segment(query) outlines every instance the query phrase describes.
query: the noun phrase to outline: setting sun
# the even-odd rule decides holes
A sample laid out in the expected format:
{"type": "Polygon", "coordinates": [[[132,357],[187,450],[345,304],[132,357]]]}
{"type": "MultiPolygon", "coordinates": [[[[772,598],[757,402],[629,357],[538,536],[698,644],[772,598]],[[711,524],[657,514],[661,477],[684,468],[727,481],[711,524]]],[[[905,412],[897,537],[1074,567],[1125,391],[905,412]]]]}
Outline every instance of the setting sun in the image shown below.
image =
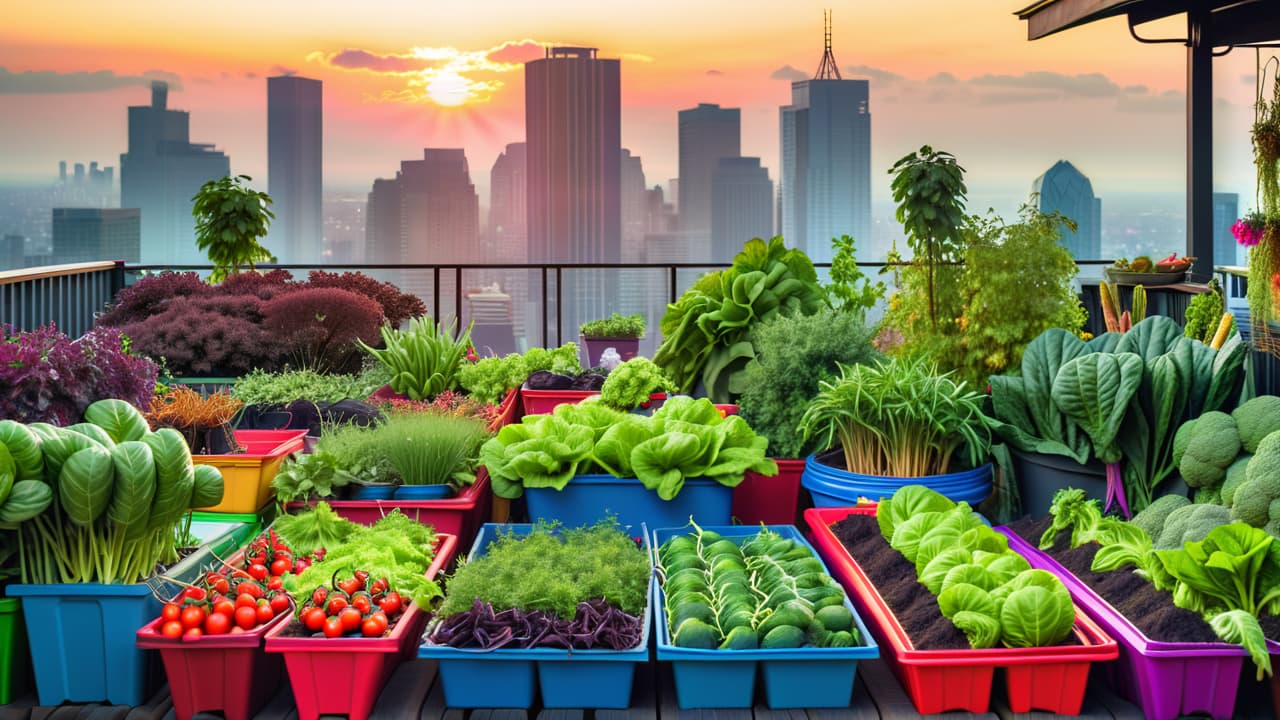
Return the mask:
{"type": "Polygon", "coordinates": [[[430,80],[426,88],[427,95],[431,101],[440,106],[453,107],[462,105],[470,95],[470,81],[454,72],[445,71],[430,80]]]}

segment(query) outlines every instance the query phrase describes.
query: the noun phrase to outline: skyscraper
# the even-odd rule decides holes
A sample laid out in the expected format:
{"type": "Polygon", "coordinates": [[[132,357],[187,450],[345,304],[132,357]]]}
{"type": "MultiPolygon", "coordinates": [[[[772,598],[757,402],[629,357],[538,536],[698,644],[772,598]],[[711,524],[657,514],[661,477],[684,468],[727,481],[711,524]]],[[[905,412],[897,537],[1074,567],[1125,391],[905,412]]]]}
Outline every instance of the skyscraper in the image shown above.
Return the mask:
{"type": "Polygon", "coordinates": [[[1094,195],[1090,180],[1067,160],[1060,160],[1033,182],[1032,193],[1038,195],[1038,206],[1041,211],[1047,213],[1059,212],[1077,223],[1077,230],[1073,232],[1063,227],[1061,242],[1076,259],[1101,259],[1101,200],[1094,195]]]}
{"type": "Polygon", "coordinates": [[[229,157],[209,144],[192,144],[189,137],[189,112],[167,109],[168,83],[156,80],[151,87],[151,105],[128,107],[128,151],[120,156],[121,207],[141,209],[141,262],[186,265],[205,261],[194,242],[193,197],[205,182],[230,175],[229,157]]]}
{"type": "Polygon", "coordinates": [[[829,23],[826,28],[824,56],[814,79],[792,83],[792,103],[780,109],[781,168],[780,181],[782,234],[789,244],[805,250],[815,262],[826,262],[832,258],[831,239],[848,233],[863,244],[871,242],[871,119],[869,107],[869,82],[865,80],[842,79],[833,56],[829,23]]]}
{"type": "Polygon", "coordinates": [[[711,261],[717,263],[730,263],[748,240],[757,237],[767,239],[771,237],[773,225],[773,184],[758,157],[730,157],[720,159],[711,184],[711,261]]]}
{"type": "Polygon", "coordinates": [[[402,262],[401,214],[401,200],[399,179],[375,179],[371,192],[368,195],[366,214],[366,246],[364,255],[367,262],[377,264],[392,264],[402,262]]]}
{"type": "MultiPolygon", "coordinates": [[[[531,262],[616,263],[621,259],[620,122],[620,60],[598,58],[596,48],[574,47],[548,47],[545,57],[525,64],[525,113],[526,119],[529,258],[531,262]]],[[[557,308],[562,340],[575,336],[578,323],[604,315],[616,307],[616,288],[602,272],[579,271],[566,273],[563,292],[564,307],[557,308]]]]}
{"type": "Polygon", "coordinates": [[[620,212],[622,228],[621,233],[621,259],[625,262],[639,262],[643,254],[643,242],[648,223],[648,195],[641,157],[632,155],[629,150],[624,148],[621,152],[620,171],[620,212]]]}
{"type": "Polygon", "coordinates": [[[284,263],[318,262],[321,258],[323,234],[322,215],[322,81],[294,76],[280,76],[267,78],[268,110],[268,180],[275,216],[265,245],[284,263]]]}
{"type": "Polygon", "coordinates": [[[488,239],[485,262],[524,263],[528,261],[527,242],[527,164],[525,143],[510,143],[495,161],[490,173],[490,189],[488,239]]]}
{"type": "Polygon", "coordinates": [[[679,195],[678,201],[680,230],[710,238],[712,229],[712,180],[721,159],[740,156],[741,110],[736,108],[722,108],[718,105],[702,103],[694,108],[680,111],[678,115],[679,195]]]}
{"type": "Polygon", "coordinates": [[[469,166],[463,149],[425,148],[422,160],[402,161],[400,174],[402,255],[407,263],[466,263],[479,261],[479,211],[478,196],[469,174],[469,166]]]}
{"type": "Polygon", "coordinates": [[[1241,265],[1247,263],[1244,248],[1238,245],[1230,229],[1239,217],[1239,193],[1230,193],[1214,192],[1213,197],[1213,217],[1214,233],[1213,242],[1214,252],[1213,265],[1241,265]]]}
{"type": "Polygon", "coordinates": [[[122,260],[133,263],[140,262],[141,229],[140,212],[137,208],[113,209],[89,208],[56,208],[52,208],[52,230],[53,254],[60,262],[71,263],[110,260],[122,260]]]}

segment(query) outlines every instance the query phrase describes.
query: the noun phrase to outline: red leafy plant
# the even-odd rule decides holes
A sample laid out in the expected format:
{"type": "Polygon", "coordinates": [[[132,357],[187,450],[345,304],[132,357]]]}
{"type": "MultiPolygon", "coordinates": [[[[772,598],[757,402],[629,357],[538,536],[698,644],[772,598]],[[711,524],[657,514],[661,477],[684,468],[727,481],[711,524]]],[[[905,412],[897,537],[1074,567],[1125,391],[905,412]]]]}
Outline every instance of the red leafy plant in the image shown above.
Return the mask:
{"type": "Polygon", "coordinates": [[[359,294],[335,288],[307,288],[282,294],[263,304],[263,327],[272,339],[282,347],[284,356],[292,367],[311,369],[320,372],[351,372],[359,369],[361,355],[355,341],[371,343],[378,339],[382,318],[382,311],[376,302],[359,294]]]}
{"type": "Polygon", "coordinates": [[[335,288],[350,291],[373,300],[380,306],[384,320],[395,328],[409,319],[427,314],[425,305],[417,296],[402,292],[392,283],[379,281],[363,273],[351,272],[339,274],[316,270],[310,272],[308,277],[311,287],[335,288]]]}
{"type": "Polygon", "coordinates": [[[279,346],[261,324],[262,302],[253,296],[233,296],[229,297],[178,297],[169,302],[163,311],[152,317],[125,325],[121,330],[132,339],[137,351],[150,357],[165,359],[169,370],[176,375],[226,376],[244,374],[255,368],[272,369],[277,366],[279,346]]]}

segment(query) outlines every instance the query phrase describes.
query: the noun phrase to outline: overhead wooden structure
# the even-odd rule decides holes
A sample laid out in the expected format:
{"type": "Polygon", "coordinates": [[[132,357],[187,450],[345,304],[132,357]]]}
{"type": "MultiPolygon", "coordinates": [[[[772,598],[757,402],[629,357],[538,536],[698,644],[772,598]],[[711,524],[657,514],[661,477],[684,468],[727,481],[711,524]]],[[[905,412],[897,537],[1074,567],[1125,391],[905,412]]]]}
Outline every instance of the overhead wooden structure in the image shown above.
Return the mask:
{"type": "Polygon", "coordinates": [[[1187,47],[1187,82],[1186,95],[1187,117],[1187,254],[1201,259],[1194,270],[1195,280],[1204,281],[1212,272],[1213,242],[1213,185],[1212,120],[1213,98],[1212,59],[1235,48],[1266,46],[1280,39],[1280,0],[1041,0],[1015,13],[1028,24],[1028,40],[1034,40],[1076,27],[1113,17],[1125,17],[1132,38],[1143,43],[1181,43],[1187,47]],[[1140,24],[1184,14],[1188,31],[1183,38],[1146,38],[1136,31],[1140,24]]]}

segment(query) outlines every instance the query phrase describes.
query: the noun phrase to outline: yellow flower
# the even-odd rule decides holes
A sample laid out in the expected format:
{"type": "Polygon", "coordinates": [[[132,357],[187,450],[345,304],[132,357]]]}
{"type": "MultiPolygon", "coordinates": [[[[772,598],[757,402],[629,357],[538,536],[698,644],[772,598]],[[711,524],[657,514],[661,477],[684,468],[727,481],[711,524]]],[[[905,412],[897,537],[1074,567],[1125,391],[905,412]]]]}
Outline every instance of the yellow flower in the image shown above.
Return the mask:
{"type": "Polygon", "coordinates": [[[1083,341],[1087,342],[1095,338],[1092,333],[1085,331],[1081,331],[1079,334],[1079,338],[1083,341]]]}

